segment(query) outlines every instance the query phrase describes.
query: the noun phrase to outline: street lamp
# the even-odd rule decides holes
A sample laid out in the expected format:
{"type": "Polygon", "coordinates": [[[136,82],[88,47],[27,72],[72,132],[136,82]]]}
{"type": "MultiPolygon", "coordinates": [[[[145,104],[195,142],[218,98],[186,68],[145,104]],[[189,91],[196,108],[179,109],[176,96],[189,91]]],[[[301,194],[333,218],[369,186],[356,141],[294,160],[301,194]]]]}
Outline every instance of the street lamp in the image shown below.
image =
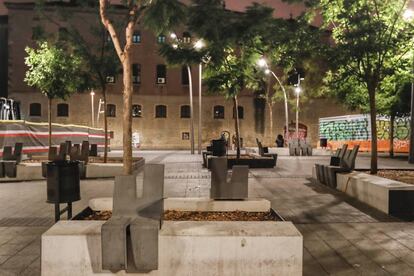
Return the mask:
{"type": "Polygon", "coordinates": [[[90,93],[91,97],[91,113],[92,123],[92,127],[96,126],[95,125],[94,118],[94,97],[95,93],[93,89],[90,93]]]}
{"type": "Polygon", "coordinates": [[[300,94],[302,91],[301,87],[300,86],[301,80],[304,80],[304,78],[301,78],[300,74],[298,74],[298,83],[294,86],[296,86],[295,90],[296,96],[296,137],[298,140],[299,141],[299,106],[299,102],[300,94]]]}
{"type": "MultiPolygon", "coordinates": [[[[410,142],[409,151],[408,162],[410,163],[414,163],[414,82],[412,82],[411,87],[411,105],[410,126],[410,142]]],[[[403,18],[407,21],[411,21],[414,17],[414,11],[410,9],[408,9],[403,13],[403,18]]],[[[414,56],[413,54],[412,74],[414,75],[414,56]]],[[[393,135],[393,133],[390,134],[393,135]]]]}
{"type": "MultiPolygon", "coordinates": [[[[198,120],[199,118],[198,127],[198,154],[201,154],[202,148],[202,60],[199,64],[199,85],[198,89],[199,95],[198,94],[199,101],[199,105],[198,110],[199,108],[199,113],[198,120]]],[[[196,50],[200,50],[205,47],[205,42],[201,39],[195,43],[194,47],[196,50]]]]}
{"type": "Polygon", "coordinates": [[[282,90],[284,95],[285,113],[285,124],[286,128],[285,137],[288,138],[289,119],[288,106],[288,100],[286,91],[280,80],[277,76],[273,71],[269,69],[267,62],[264,58],[260,58],[257,63],[258,63],[258,66],[265,69],[264,73],[268,75],[270,74],[274,77],[280,86],[282,90]]]}

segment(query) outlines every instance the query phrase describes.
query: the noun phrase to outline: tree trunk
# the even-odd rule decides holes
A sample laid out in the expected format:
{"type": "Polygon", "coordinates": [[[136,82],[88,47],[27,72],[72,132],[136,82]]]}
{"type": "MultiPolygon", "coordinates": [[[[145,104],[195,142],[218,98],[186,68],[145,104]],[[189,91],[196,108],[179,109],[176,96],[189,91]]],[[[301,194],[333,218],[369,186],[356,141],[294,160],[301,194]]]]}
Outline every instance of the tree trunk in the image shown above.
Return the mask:
{"type": "Polygon", "coordinates": [[[239,120],[238,105],[238,101],[237,96],[234,96],[233,99],[234,108],[235,114],[234,118],[235,122],[235,126],[236,142],[236,158],[239,159],[240,159],[240,133],[239,120]]]}
{"type": "Polygon", "coordinates": [[[391,114],[390,119],[390,151],[390,157],[393,158],[394,158],[394,134],[395,118],[395,114],[391,114]]]}
{"type": "Polygon", "coordinates": [[[123,96],[123,158],[124,174],[128,175],[132,174],[132,94],[133,90],[132,83],[131,64],[130,57],[130,51],[125,52],[125,57],[122,64],[123,66],[123,83],[124,87],[123,96]]]}
{"type": "Polygon", "coordinates": [[[189,65],[187,65],[187,70],[189,81],[189,92],[190,110],[190,140],[191,154],[194,154],[194,129],[193,102],[193,91],[192,80],[191,69],[189,65]]]}
{"type": "Polygon", "coordinates": [[[273,133],[273,106],[272,104],[268,102],[269,114],[269,136],[270,142],[272,145],[274,141],[272,137],[273,133]]]}
{"type": "Polygon", "coordinates": [[[104,132],[105,136],[104,143],[104,163],[107,163],[108,155],[108,125],[107,114],[107,110],[106,105],[107,107],[106,90],[106,85],[103,85],[102,88],[103,99],[104,111],[104,132]]]}
{"type": "Polygon", "coordinates": [[[49,149],[52,145],[52,98],[48,98],[48,121],[49,135],[48,139],[49,149]]]}
{"type": "Polygon", "coordinates": [[[372,84],[368,86],[368,88],[370,105],[371,135],[371,174],[377,174],[378,170],[378,160],[377,137],[377,133],[376,114],[377,116],[376,107],[376,87],[372,84]]]}

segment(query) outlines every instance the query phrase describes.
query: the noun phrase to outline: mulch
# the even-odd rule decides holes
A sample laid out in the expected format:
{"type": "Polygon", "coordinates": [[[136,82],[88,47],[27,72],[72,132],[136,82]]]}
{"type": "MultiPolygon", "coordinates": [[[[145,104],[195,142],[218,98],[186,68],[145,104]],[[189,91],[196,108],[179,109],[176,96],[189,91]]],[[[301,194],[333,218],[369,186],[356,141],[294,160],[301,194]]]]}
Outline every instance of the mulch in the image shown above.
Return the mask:
{"type": "MultiPolygon", "coordinates": [[[[247,212],[243,211],[223,212],[205,212],[183,211],[175,211],[165,211],[163,216],[163,220],[176,221],[281,221],[274,213],[270,212],[247,212]]],[[[112,211],[97,211],[80,218],[83,220],[108,220],[112,215],[112,211]]]]}
{"type": "Polygon", "coordinates": [[[379,170],[377,174],[378,176],[393,180],[400,181],[409,184],[414,184],[414,171],[400,170],[379,170]]]}

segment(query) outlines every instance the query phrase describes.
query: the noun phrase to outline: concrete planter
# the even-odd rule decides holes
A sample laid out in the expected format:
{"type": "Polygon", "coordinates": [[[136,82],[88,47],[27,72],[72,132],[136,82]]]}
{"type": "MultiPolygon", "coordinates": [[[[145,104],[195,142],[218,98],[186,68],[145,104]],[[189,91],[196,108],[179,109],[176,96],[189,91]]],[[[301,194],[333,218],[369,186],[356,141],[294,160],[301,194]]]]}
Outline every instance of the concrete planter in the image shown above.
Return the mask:
{"type": "MultiPolygon", "coordinates": [[[[148,273],[134,274],[126,274],[123,270],[115,274],[117,275],[302,275],[303,239],[300,233],[291,222],[207,222],[185,221],[165,221],[159,233],[159,264],[158,269],[148,273]]],[[[101,241],[101,227],[104,221],[60,221],[42,235],[41,271],[43,276],[67,275],[116,275],[112,272],[102,270],[101,241]]]]}
{"type": "MultiPolygon", "coordinates": [[[[158,269],[148,273],[130,274],[120,271],[116,275],[289,275],[302,275],[303,255],[303,237],[291,222],[277,221],[248,222],[236,221],[164,221],[159,232],[158,253],[158,269]]],[[[42,235],[42,266],[41,270],[43,276],[59,275],[115,275],[111,271],[102,271],[101,234],[101,227],[105,221],[60,221],[42,235]]],[[[164,204],[164,210],[199,211],[228,211],[243,210],[257,212],[270,211],[270,202],[263,199],[250,199],[242,201],[214,201],[207,198],[166,198],[164,204]]],[[[112,210],[112,198],[99,198],[90,201],[90,207],[95,210],[112,210]]]]}
{"type": "MultiPolygon", "coordinates": [[[[414,185],[409,184],[372,175],[355,171],[351,173],[337,173],[337,185],[336,189],[372,207],[389,215],[402,218],[412,218],[414,215],[414,185]]],[[[315,167],[313,170],[312,182],[318,183],[315,167]]]]}
{"type": "MultiPolygon", "coordinates": [[[[82,170],[85,177],[80,178],[110,178],[121,175],[123,174],[123,170],[122,163],[88,163],[82,170]]],[[[16,166],[16,177],[14,178],[6,177],[0,178],[0,182],[20,181],[24,181],[45,180],[44,173],[42,170],[42,163],[21,163],[16,166]]],[[[140,169],[145,163],[145,159],[141,159],[133,163],[134,170],[140,169]]]]}
{"type": "Polygon", "coordinates": [[[414,185],[409,184],[359,172],[352,172],[354,173],[342,174],[337,174],[337,189],[360,201],[385,213],[391,215],[398,217],[410,217],[414,216],[414,185]]]}

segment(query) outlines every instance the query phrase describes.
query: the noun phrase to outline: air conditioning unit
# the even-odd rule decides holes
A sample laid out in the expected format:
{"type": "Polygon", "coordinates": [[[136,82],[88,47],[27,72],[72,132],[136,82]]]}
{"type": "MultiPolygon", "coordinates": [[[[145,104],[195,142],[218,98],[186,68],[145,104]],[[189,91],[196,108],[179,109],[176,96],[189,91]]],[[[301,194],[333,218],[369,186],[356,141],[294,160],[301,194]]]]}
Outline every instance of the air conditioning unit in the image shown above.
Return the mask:
{"type": "Polygon", "coordinates": [[[115,77],[113,76],[107,76],[106,78],[106,82],[109,83],[115,83],[115,77]]]}
{"type": "Polygon", "coordinates": [[[133,83],[137,84],[140,83],[140,76],[132,76],[132,79],[133,83]]]}
{"type": "Polygon", "coordinates": [[[166,78],[157,78],[157,84],[165,84],[166,82],[166,78]]]}

